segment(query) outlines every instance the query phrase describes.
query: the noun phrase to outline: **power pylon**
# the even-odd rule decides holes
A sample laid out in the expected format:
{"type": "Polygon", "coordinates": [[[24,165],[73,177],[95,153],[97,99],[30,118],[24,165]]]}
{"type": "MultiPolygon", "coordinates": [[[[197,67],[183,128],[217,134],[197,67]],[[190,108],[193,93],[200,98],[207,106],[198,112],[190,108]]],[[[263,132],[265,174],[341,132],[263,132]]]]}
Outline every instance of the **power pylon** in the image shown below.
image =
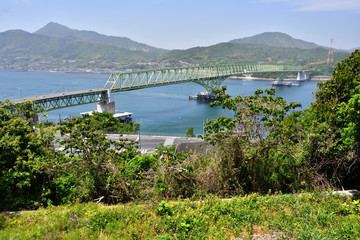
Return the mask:
{"type": "Polygon", "coordinates": [[[327,61],[327,65],[329,65],[333,64],[333,51],[332,44],[334,39],[333,38],[329,39],[331,40],[331,44],[329,49],[327,61]]]}

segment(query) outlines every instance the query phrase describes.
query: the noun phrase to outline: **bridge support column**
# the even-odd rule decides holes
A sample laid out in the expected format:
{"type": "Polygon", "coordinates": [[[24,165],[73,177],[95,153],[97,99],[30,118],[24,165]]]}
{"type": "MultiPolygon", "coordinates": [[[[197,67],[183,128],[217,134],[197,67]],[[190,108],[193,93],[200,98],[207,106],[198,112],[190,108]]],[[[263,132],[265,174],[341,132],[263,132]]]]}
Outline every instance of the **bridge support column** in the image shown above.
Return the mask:
{"type": "Polygon", "coordinates": [[[103,99],[97,103],[97,111],[101,113],[104,112],[115,113],[115,103],[114,96],[112,95],[110,90],[107,91],[107,96],[103,99]]]}
{"type": "Polygon", "coordinates": [[[308,77],[305,71],[301,71],[303,72],[298,72],[297,79],[297,81],[303,81],[307,80],[308,77]]]}

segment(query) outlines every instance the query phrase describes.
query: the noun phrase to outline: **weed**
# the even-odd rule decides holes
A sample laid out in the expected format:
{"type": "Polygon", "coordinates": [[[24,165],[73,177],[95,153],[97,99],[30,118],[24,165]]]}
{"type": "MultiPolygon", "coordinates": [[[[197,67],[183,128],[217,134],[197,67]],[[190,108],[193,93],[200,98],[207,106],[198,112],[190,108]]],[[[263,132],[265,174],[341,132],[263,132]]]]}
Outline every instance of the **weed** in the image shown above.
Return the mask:
{"type": "Polygon", "coordinates": [[[0,239],[132,239],[241,239],[270,236],[289,239],[360,239],[360,215],[358,211],[359,201],[345,196],[312,193],[298,195],[294,194],[288,195],[279,194],[263,196],[256,194],[224,200],[213,196],[195,201],[177,199],[178,202],[162,201],[153,207],[152,203],[144,203],[120,205],[115,207],[98,204],[77,204],[58,207],[54,206],[34,212],[26,212],[12,216],[0,214],[0,239]]]}
{"type": "Polygon", "coordinates": [[[171,209],[170,209],[168,204],[167,201],[162,201],[159,207],[155,209],[156,213],[161,216],[167,215],[171,215],[171,209]]]}

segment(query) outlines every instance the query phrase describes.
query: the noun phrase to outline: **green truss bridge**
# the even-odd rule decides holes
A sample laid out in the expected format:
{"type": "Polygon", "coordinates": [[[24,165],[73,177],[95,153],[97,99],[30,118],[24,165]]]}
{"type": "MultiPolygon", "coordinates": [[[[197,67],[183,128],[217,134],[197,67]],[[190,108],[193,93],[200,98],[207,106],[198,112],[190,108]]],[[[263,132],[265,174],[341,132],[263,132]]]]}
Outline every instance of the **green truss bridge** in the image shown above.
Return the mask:
{"type": "Polygon", "coordinates": [[[310,72],[304,70],[299,66],[271,65],[221,65],[219,66],[203,66],[175,68],[151,70],[132,72],[124,72],[111,74],[103,88],[52,94],[15,99],[10,102],[18,103],[28,101],[34,101],[34,103],[43,107],[48,110],[51,110],[89,103],[98,103],[98,111],[102,112],[104,111],[111,112],[115,112],[115,105],[113,93],[163,85],[176,84],[186,82],[194,82],[204,87],[209,92],[219,88],[225,79],[231,76],[236,75],[270,72],[280,73],[293,72],[298,72],[298,80],[306,80],[310,72]]]}

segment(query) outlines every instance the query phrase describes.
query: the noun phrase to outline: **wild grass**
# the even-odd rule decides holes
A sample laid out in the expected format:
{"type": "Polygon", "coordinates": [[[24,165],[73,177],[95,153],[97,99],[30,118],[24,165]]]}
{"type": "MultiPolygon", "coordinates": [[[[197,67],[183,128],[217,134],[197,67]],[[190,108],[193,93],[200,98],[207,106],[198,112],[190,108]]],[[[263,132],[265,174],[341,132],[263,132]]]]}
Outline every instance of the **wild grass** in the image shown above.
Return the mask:
{"type": "Polygon", "coordinates": [[[360,239],[360,202],[350,197],[313,192],[304,194],[281,194],[260,196],[256,194],[224,200],[216,197],[209,197],[199,200],[164,201],[160,202],[149,201],[138,204],[131,203],[123,205],[110,206],[92,203],[81,203],[48,208],[34,211],[11,213],[1,213],[0,218],[0,239],[126,239],[360,239]]]}

